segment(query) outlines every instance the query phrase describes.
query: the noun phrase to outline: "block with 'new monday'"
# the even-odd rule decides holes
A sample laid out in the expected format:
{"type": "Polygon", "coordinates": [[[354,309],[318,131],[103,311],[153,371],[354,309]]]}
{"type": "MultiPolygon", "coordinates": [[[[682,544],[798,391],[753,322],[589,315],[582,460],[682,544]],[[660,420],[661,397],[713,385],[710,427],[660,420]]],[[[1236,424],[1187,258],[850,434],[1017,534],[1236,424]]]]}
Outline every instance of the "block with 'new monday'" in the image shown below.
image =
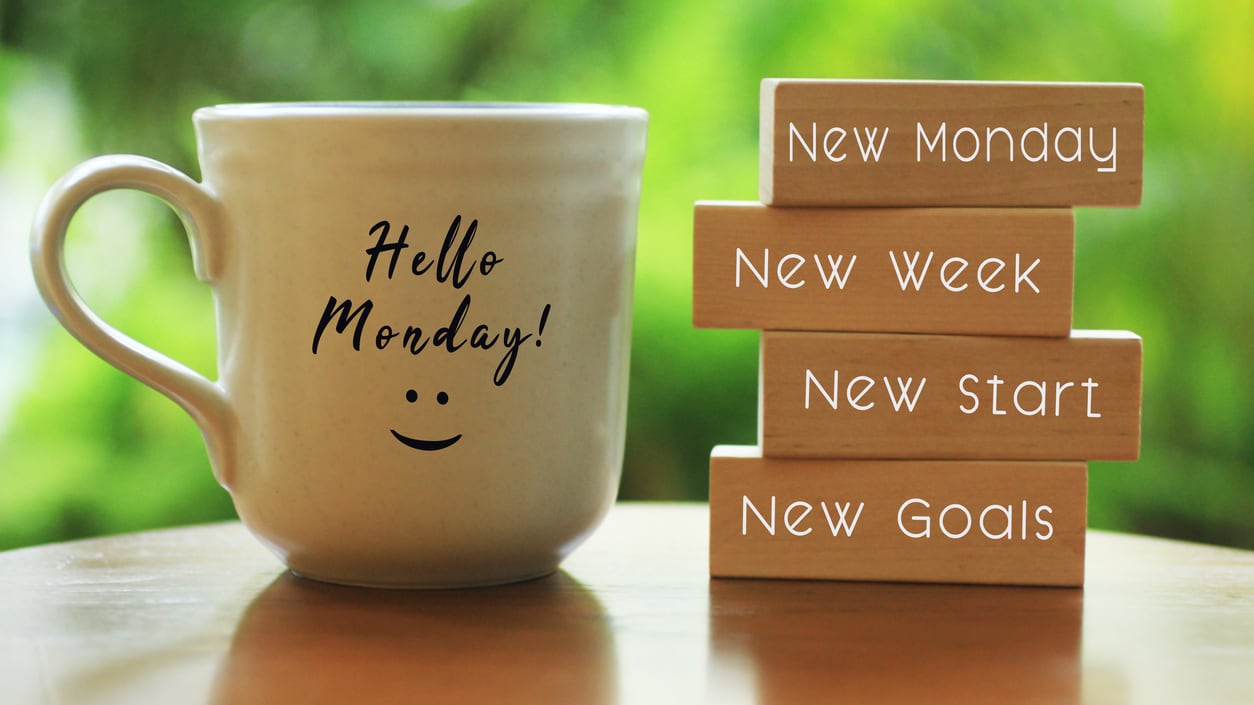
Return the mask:
{"type": "Polygon", "coordinates": [[[1137,84],[810,80],[766,79],[761,83],[760,122],[760,199],[768,205],[788,206],[1135,206],[1141,202],[1145,89],[1137,84]]]}

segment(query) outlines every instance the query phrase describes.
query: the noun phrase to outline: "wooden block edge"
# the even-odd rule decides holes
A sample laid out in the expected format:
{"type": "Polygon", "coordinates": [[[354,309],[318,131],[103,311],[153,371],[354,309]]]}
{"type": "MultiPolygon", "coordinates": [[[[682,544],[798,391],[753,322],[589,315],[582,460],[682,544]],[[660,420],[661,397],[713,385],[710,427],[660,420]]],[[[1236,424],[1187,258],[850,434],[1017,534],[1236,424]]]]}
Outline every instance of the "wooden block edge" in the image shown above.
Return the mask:
{"type": "Polygon", "coordinates": [[[764,78],[760,84],[759,119],[759,200],[766,205],[774,205],[774,195],[773,191],[774,181],[773,165],[774,165],[775,91],[781,79],[764,78]]]}

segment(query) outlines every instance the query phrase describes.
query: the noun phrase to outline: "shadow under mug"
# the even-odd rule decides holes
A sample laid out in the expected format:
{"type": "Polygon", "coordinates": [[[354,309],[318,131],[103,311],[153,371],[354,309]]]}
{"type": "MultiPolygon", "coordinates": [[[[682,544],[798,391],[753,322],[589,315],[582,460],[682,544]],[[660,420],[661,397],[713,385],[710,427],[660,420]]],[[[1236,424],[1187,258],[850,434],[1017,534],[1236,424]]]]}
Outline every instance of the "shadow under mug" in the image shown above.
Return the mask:
{"type": "Polygon", "coordinates": [[[32,265],[41,294],[66,329],[100,357],[177,402],[200,426],[218,482],[229,490],[243,523],[296,573],[331,582],[394,587],[489,585],[547,574],[594,529],[615,498],[623,454],[636,226],[647,117],[639,108],[561,104],[235,104],[204,108],[194,114],[202,182],[142,156],[106,156],[80,164],[52,187],[37,213],[32,235],[32,265]],[[123,187],[157,195],[179,212],[191,240],[196,275],[214,288],[219,380],[213,381],[119,333],[85,307],[66,276],[63,252],[66,227],[78,208],[94,194],[123,187]]]}

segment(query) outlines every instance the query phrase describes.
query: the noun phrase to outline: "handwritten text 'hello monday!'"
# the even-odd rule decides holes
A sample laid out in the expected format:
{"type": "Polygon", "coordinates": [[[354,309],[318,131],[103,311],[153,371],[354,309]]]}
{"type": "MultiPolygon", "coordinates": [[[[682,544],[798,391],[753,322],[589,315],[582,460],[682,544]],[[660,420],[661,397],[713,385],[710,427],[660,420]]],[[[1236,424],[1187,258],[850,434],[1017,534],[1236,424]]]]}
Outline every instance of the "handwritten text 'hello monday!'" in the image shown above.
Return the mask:
{"type": "MultiPolygon", "coordinates": [[[[352,326],[352,348],[360,352],[367,328],[374,331],[373,346],[382,351],[395,342],[413,356],[432,348],[454,353],[464,349],[483,350],[504,349],[494,373],[494,385],[502,386],[512,373],[521,345],[532,339],[539,348],[552,305],[545,304],[537,317],[538,323],[534,332],[524,332],[524,328],[505,326],[496,328],[486,323],[471,324],[467,322],[472,300],[471,293],[465,293],[448,323],[431,331],[417,325],[370,325],[369,320],[375,308],[374,300],[366,299],[355,307],[352,299],[330,296],[313,333],[312,352],[317,355],[324,333],[330,329],[343,336],[352,326]]],[[[459,214],[452,220],[437,256],[432,259],[425,250],[417,250],[409,259],[408,273],[415,277],[433,276],[436,282],[461,290],[473,276],[488,278],[505,260],[492,250],[486,250],[477,258],[467,256],[478,229],[478,220],[472,220],[462,232],[462,218],[459,214]]],[[[369,234],[377,240],[366,250],[365,282],[370,283],[382,258],[386,268],[386,279],[393,279],[402,260],[402,252],[408,248],[409,225],[404,225],[394,240],[388,241],[394,230],[389,221],[383,219],[370,228],[369,234]]]]}

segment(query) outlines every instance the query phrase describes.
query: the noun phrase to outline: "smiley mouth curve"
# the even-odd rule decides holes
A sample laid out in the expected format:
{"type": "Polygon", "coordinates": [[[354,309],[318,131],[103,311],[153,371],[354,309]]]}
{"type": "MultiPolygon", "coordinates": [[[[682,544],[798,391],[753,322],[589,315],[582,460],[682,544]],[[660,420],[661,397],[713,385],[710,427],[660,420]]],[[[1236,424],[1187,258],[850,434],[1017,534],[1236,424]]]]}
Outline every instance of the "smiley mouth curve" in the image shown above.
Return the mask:
{"type": "Polygon", "coordinates": [[[392,435],[399,441],[408,447],[424,451],[436,451],[444,449],[454,444],[461,439],[462,433],[446,439],[433,441],[411,438],[403,435],[391,429],[392,435]]]}

